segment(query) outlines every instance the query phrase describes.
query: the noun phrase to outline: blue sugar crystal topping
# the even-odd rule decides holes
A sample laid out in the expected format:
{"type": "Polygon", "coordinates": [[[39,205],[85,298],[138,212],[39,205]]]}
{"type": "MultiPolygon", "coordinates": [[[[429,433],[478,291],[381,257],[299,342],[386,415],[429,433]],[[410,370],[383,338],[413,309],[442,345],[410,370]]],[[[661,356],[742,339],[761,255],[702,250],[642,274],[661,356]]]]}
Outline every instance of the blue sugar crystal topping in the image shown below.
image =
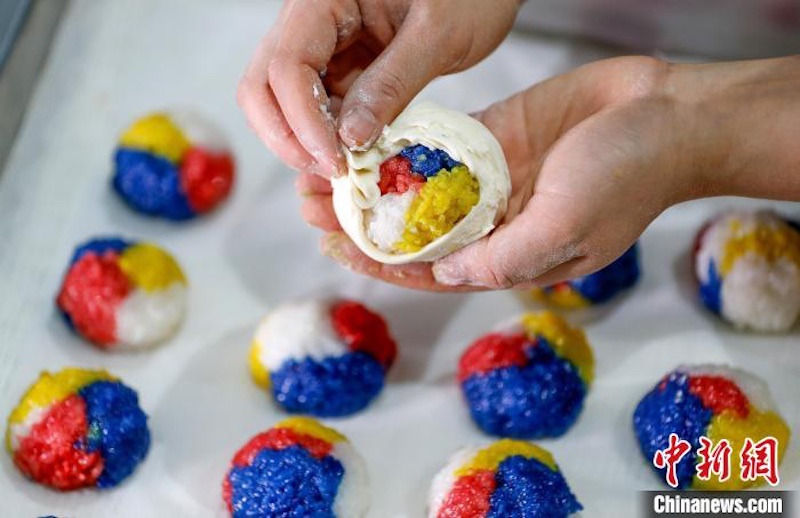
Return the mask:
{"type": "Polygon", "coordinates": [[[147,416],[139,406],[137,394],[134,390],[116,381],[97,381],[80,389],[79,394],[86,404],[89,429],[86,447],[89,451],[100,451],[104,461],[104,469],[97,482],[97,486],[101,488],[114,487],[131,474],[147,454],[150,444],[150,432],[147,425],[147,416]]]}
{"type": "Polygon", "coordinates": [[[363,352],[351,352],[341,356],[330,357],[320,361],[307,358],[300,361],[288,360],[277,370],[270,374],[273,395],[276,401],[289,412],[305,414],[321,417],[335,417],[351,415],[365,408],[381,391],[384,384],[385,370],[375,358],[363,352]]]}
{"type": "MultiPolygon", "coordinates": [[[[635,410],[633,417],[633,425],[642,453],[650,466],[655,453],[668,447],[670,433],[676,433],[680,439],[688,441],[692,447],[692,451],[698,451],[700,436],[705,434],[713,413],[710,409],[705,408],[699,398],[688,391],[688,375],[678,372],[673,372],[642,399],[635,410]]],[[[695,456],[689,453],[677,464],[678,487],[682,489],[690,487],[695,473],[695,456]]],[[[663,482],[666,468],[658,470],[663,482]]]]}
{"type": "Polygon", "coordinates": [[[538,517],[559,518],[568,516],[583,509],[570,489],[563,475],[558,471],[553,470],[539,460],[526,458],[522,456],[511,456],[501,462],[495,474],[496,487],[490,498],[490,506],[486,518],[517,518],[538,517]]]}
{"type": "Polygon", "coordinates": [[[462,391],[467,401],[473,421],[485,432],[497,436],[530,439],[548,437],[557,437],[564,434],[575,422],[582,409],[587,389],[575,366],[565,359],[558,357],[544,339],[540,339],[536,346],[527,348],[529,363],[521,367],[516,366],[501,368],[485,373],[474,374],[462,382],[462,391]]]}
{"type": "Polygon", "coordinates": [[[248,517],[293,517],[300,518],[313,517],[317,518],[334,517],[333,508],[334,502],[344,475],[344,468],[338,460],[328,455],[320,459],[315,458],[306,450],[298,445],[279,450],[265,449],[256,455],[249,466],[234,466],[227,475],[231,490],[231,503],[233,518],[248,517]]]}
{"type": "Polygon", "coordinates": [[[433,150],[423,145],[419,144],[404,148],[399,154],[411,162],[412,171],[428,178],[434,176],[443,169],[450,170],[454,167],[461,164],[456,161],[445,151],[438,149],[433,150]]]}

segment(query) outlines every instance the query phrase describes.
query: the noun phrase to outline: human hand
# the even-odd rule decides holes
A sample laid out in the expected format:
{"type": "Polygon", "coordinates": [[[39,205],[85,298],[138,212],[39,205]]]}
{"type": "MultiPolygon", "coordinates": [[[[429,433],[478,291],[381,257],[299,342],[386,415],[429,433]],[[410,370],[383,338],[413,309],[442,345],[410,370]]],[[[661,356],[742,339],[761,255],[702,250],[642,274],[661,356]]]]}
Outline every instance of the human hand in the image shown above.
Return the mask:
{"type": "Polygon", "coordinates": [[[437,76],[466,69],[490,53],[506,37],[515,17],[520,0],[370,0],[287,0],[278,20],[259,45],[239,85],[238,100],[251,126],[266,145],[290,167],[327,177],[342,171],[345,165],[339,138],[350,148],[369,147],[381,131],[427,83],[437,76]]]}
{"type": "Polygon", "coordinates": [[[675,203],[700,197],[727,194],[800,200],[800,155],[797,151],[796,129],[800,124],[800,57],[773,60],[705,65],[670,65],[651,58],[621,58],[593,63],[535,86],[487,109],[476,116],[494,133],[503,147],[512,177],[512,194],[506,219],[490,235],[434,263],[399,266],[381,265],[365,257],[339,229],[329,200],[329,189],[302,175],[297,186],[309,193],[302,210],[307,220],[329,232],[323,240],[323,251],[349,268],[402,286],[439,291],[491,289],[545,285],[594,272],[620,256],[658,214],[675,203]]]}

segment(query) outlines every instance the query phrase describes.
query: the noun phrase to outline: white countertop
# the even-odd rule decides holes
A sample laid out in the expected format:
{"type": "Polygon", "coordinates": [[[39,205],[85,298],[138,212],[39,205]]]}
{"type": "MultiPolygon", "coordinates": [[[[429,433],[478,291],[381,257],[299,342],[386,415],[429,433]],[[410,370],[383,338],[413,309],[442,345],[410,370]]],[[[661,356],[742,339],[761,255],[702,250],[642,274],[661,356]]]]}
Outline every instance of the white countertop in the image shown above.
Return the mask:
{"type": "MultiPolygon", "coordinates": [[[[372,517],[422,517],[429,479],[452,452],[465,443],[488,441],[470,423],[453,377],[460,350],[497,321],[522,310],[519,299],[510,292],[446,297],[397,289],[349,273],[317,253],[317,232],[300,221],[292,176],[251,134],[234,100],[236,82],[257,40],[273,21],[279,2],[192,0],[109,2],[74,0],[66,15],[0,184],[0,413],[5,416],[40,370],[69,366],[106,367],[138,390],[154,435],[149,457],[130,479],[114,490],[58,494],[24,480],[4,454],[0,471],[0,515],[101,517],[224,516],[219,487],[230,457],[248,438],[283,417],[246,376],[246,353],[251,333],[262,313],[289,297],[336,292],[360,298],[386,314],[400,343],[400,356],[382,396],[364,414],[334,422],[366,457],[373,488],[372,517]],[[176,254],[191,282],[190,314],[178,337],[163,347],[140,355],[104,354],[71,335],[55,312],[53,298],[73,246],[90,236],[110,233],[155,240],[176,254]],[[128,122],[149,110],[178,104],[195,107],[210,114],[229,134],[239,163],[238,183],[231,201],[213,216],[183,226],[139,217],[125,208],[109,189],[110,157],[117,135],[128,122]]],[[[597,355],[597,378],[580,421],[562,440],[541,442],[552,451],[589,516],[633,516],[638,508],[637,490],[661,487],[641,457],[631,433],[631,412],[638,398],[675,364],[691,362],[724,362],[743,366],[768,379],[780,408],[794,429],[800,428],[800,336],[775,337],[737,334],[698,308],[693,298],[684,256],[698,227],[713,211],[728,205],[763,206],[764,202],[718,200],[687,203],[662,215],[642,238],[644,276],[638,288],[604,310],[579,314],[597,355]]],[[[513,36],[493,56],[469,72],[439,80],[422,95],[459,109],[475,110],[547,76],[606,55],[606,51],[562,40],[513,36]]],[[[800,450],[796,434],[782,470],[783,489],[800,488],[800,450]]],[[[773,204],[798,214],[797,206],[773,204]]]]}

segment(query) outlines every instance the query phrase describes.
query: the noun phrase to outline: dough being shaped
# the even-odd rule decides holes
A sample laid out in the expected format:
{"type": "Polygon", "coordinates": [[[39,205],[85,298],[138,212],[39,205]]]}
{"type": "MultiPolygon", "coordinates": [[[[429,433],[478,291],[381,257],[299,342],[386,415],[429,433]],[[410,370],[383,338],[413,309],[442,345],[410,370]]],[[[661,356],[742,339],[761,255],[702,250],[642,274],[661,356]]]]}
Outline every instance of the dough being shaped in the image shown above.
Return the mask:
{"type": "Polygon", "coordinates": [[[560,518],[579,512],[583,508],[571,491],[564,476],[549,451],[534,444],[522,441],[504,439],[484,447],[467,447],[456,452],[433,480],[430,489],[428,507],[428,518],[463,518],[513,516],[560,518]]]}
{"type": "Polygon", "coordinates": [[[201,114],[187,110],[174,110],[149,114],[133,122],[121,136],[114,157],[113,188],[130,207],[137,212],[177,221],[187,220],[214,210],[229,196],[234,180],[235,165],[233,156],[222,132],[201,114]]]}
{"type": "Polygon", "coordinates": [[[179,265],[169,253],[152,243],[131,241],[113,237],[95,238],[80,245],[75,249],[56,300],[57,305],[71,329],[93,344],[107,350],[148,348],[165,341],[176,333],[183,321],[187,306],[187,281],[179,265]]]}
{"type": "Polygon", "coordinates": [[[385,377],[396,356],[396,345],[383,318],[360,303],[348,300],[326,300],[310,299],[286,303],[274,309],[262,319],[253,338],[249,359],[251,374],[255,382],[269,392],[277,403],[289,412],[324,417],[338,417],[350,415],[360,411],[376,398],[383,388],[385,377]]]}
{"type": "MultiPolygon", "coordinates": [[[[762,477],[755,480],[741,480],[738,460],[747,438],[756,443],[769,436],[777,440],[776,463],[781,461],[790,438],[790,430],[784,419],[777,412],[768,387],[763,380],[743,370],[721,365],[700,365],[696,366],[682,366],[664,376],[639,402],[633,416],[633,425],[645,462],[652,467],[655,453],[668,447],[670,434],[676,434],[680,440],[688,441],[693,449],[676,465],[677,489],[724,490],[738,490],[764,482],[762,477]],[[701,437],[707,437],[716,447],[724,438],[731,446],[731,477],[722,481],[717,474],[710,473],[709,480],[702,480],[696,474],[696,466],[700,458],[697,454],[701,437]]],[[[666,468],[658,469],[662,482],[666,481],[665,474],[666,468]]]]}
{"type": "Polygon", "coordinates": [[[308,417],[295,417],[280,422],[272,428],[254,437],[236,453],[223,483],[223,498],[233,517],[287,517],[292,516],[358,518],[365,514],[369,505],[369,482],[364,461],[345,436],[308,417]]]}
{"type": "Polygon", "coordinates": [[[535,299],[550,306],[566,309],[574,309],[603,304],[609,301],[623,291],[635,285],[640,277],[639,247],[636,243],[623,254],[623,255],[607,266],[594,273],[541,288],[534,288],[531,293],[535,299]]]}
{"type": "Polygon", "coordinates": [[[422,103],[410,107],[385,128],[373,147],[365,151],[345,150],[348,166],[348,175],[332,179],[334,208],[342,228],[365,254],[377,261],[388,264],[433,261],[451,253],[488,234],[505,214],[511,186],[508,169],[502,149],[490,131],[478,121],[463,113],[444,108],[432,103],[422,103]]]}
{"type": "Polygon", "coordinates": [[[792,328],[800,315],[800,227],[771,211],[731,211],[718,216],[704,226],[696,238],[694,257],[694,272],[699,285],[699,293],[702,303],[712,311],[739,328],[765,332],[784,332],[792,328]]]}
{"type": "Polygon", "coordinates": [[[43,372],[35,383],[27,391],[9,417],[6,435],[6,446],[18,469],[31,480],[62,491],[72,490],[88,487],[107,488],[114,487],[128,477],[145,457],[150,445],[150,432],[147,425],[147,416],[139,406],[136,392],[105,371],[76,368],[66,368],[54,374],[43,372]]]}
{"type": "Polygon", "coordinates": [[[499,329],[479,338],[463,354],[458,365],[458,378],[473,420],[485,433],[498,436],[530,439],[561,436],[575,423],[583,407],[583,403],[593,378],[594,362],[593,353],[582,331],[571,327],[564,319],[551,312],[525,314],[499,329]]]}

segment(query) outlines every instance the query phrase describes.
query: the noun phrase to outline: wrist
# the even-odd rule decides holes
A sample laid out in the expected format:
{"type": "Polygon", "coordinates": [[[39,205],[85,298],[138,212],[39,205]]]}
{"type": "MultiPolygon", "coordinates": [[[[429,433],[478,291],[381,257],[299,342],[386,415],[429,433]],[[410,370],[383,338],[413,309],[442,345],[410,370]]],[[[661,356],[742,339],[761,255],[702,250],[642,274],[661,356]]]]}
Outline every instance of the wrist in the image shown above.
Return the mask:
{"type": "Polygon", "coordinates": [[[674,100],[677,122],[675,131],[679,133],[680,152],[684,157],[684,199],[724,195],[800,200],[800,56],[775,59],[700,65],[672,65],[664,92],[674,100]]]}

